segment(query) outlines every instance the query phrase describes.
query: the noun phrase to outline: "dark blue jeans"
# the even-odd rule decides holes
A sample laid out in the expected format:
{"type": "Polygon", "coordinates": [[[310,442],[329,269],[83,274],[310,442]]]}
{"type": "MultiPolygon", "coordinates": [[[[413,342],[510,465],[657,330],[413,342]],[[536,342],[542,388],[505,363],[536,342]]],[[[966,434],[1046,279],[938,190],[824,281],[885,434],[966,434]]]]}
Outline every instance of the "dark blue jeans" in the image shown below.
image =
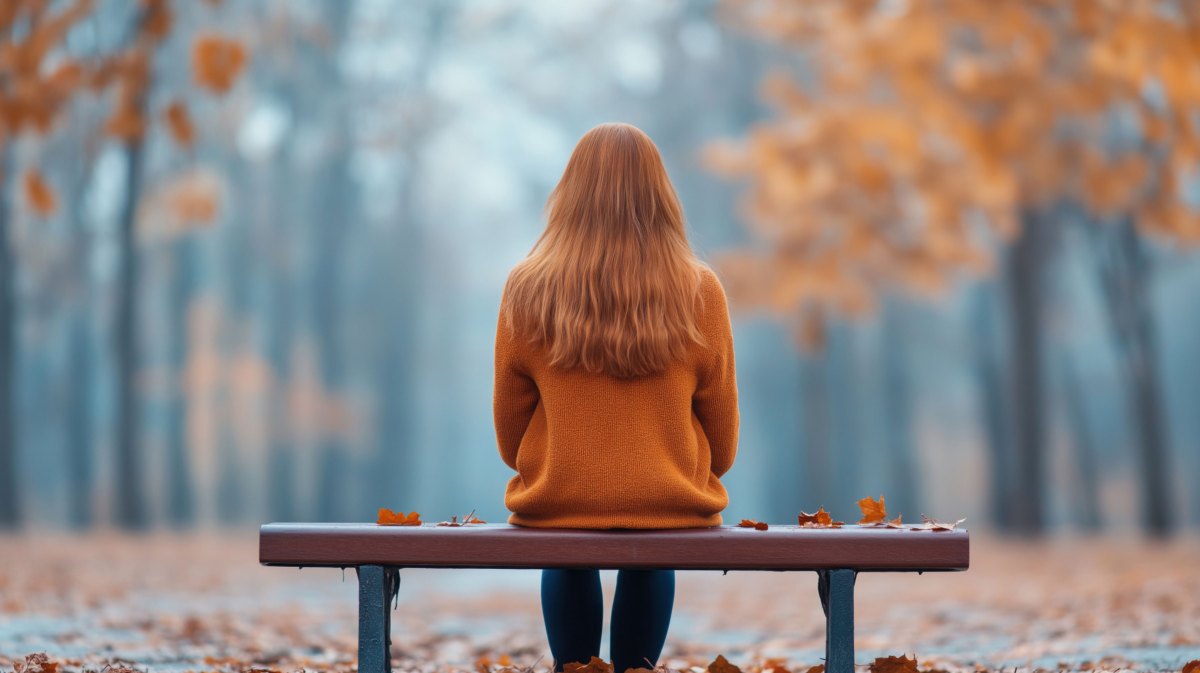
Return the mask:
{"type": "MultiPolygon", "coordinates": [[[[654,668],[663,648],[673,608],[676,571],[669,569],[622,569],[618,571],[610,625],[610,659],[616,673],[624,673],[629,668],[654,668]]],[[[603,600],[599,572],[595,569],[543,569],[541,581],[542,609],[555,670],[561,672],[566,662],[587,663],[592,656],[600,656],[603,615],[603,600]]]]}

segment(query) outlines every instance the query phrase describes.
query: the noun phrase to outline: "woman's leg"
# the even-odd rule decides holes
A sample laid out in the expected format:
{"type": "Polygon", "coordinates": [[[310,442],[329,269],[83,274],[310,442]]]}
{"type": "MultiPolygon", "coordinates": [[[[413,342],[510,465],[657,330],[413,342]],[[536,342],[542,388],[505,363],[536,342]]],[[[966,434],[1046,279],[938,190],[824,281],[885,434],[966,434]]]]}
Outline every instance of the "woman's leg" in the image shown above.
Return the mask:
{"type": "Polygon", "coordinates": [[[610,653],[615,673],[624,673],[629,668],[653,668],[664,646],[673,608],[675,583],[675,571],[670,569],[623,569],[618,571],[612,614],[610,637],[610,653]]]}
{"type": "Polygon", "coordinates": [[[564,663],[571,662],[587,663],[592,656],[599,656],[603,624],[603,600],[599,572],[595,569],[543,569],[541,579],[542,609],[550,648],[555,660],[554,671],[562,672],[564,663]]]}

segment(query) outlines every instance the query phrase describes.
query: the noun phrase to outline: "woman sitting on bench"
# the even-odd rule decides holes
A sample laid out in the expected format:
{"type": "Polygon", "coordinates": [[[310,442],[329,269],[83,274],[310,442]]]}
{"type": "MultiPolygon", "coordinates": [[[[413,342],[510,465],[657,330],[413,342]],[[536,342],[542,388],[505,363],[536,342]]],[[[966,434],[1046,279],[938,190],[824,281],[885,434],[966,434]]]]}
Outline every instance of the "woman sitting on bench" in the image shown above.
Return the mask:
{"type": "MultiPolygon", "coordinates": [[[[504,288],[496,336],[494,417],[500,456],[516,473],[507,484],[505,502],[512,525],[560,528],[683,528],[719,526],[729,497],[719,479],[732,465],[736,453],[739,421],[732,335],[724,291],[715,273],[694,255],[687,238],[682,208],[652,140],[629,124],[609,123],[593,128],[581,138],[547,204],[547,226],[529,254],[511,272],[504,288]]],[[[619,569],[610,629],[610,657],[616,672],[655,665],[665,642],[674,600],[674,568],[619,569]]],[[[557,672],[568,662],[587,662],[600,651],[603,611],[598,569],[548,568],[542,572],[541,595],[547,634],[557,672]]]]}

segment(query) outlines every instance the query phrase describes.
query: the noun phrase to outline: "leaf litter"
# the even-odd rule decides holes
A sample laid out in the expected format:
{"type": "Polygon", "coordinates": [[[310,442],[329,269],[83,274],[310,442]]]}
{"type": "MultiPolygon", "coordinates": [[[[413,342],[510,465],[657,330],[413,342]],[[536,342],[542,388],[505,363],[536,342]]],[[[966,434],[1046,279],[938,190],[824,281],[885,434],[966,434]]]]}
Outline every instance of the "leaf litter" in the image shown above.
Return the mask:
{"type": "MultiPolygon", "coordinates": [[[[356,669],[356,583],[335,570],[267,568],[257,565],[256,538],[214,533],[162,533],[138,537],[99,532],[82,536],[38,533],[4,538],[0,547],[0,671],[18,673],[292,673],[299,671],[350,673],[356,669]]],[[[1190,536],[1160,544],[1133,537],[1066,537],[1037,541],[1012,540],[972,531],[972,569],[963,573],[863,573],[856,586],[858,673],[960,673],[1057,671],[1200,671],[1200,574],[1194,571],[1200,540],[1190,536]]],[[[823,673],[824,625],[811,573],[731,573],[677,572],[675,618],[661,659],[633,673],[823,673]]],[[[398,609],[392,611],[392,660],[397,673],[546,673],[552,666],[537,598],[537,571],[405,570],[398,609]]],[[[586,662],[575,673],[608,673],[599,662],[586,662]]],[[[611,601],[614,575],[604,574],[605,596],[611,601]]],[[[925,518],[930,531],[939,523],[925,518]]]]}

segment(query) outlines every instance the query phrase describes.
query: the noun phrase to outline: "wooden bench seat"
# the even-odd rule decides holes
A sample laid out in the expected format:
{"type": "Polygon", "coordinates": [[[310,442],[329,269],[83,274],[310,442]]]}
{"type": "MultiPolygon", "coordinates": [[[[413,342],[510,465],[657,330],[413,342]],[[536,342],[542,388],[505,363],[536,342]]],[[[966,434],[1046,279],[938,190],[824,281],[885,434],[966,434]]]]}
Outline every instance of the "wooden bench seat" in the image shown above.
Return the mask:
{"type": "Polygon", "coordinates": [[[260,528],[260,564],[295,567],[356,567],[359,579],[359,672],[382,673],[389,671],[390,616],[387,605],[398,589],[400,568],[492,568],[523,569],[561,567],[609,569],[634,568],[662,568],[689,570],[817,571],[818,591],[827,620],[826,667],[828,673],[853,672],[853,588],[857,572],[923,572],[967,570],[969,563],[969,538],[966,529],[940,532],[849,525],[836,529],[805,528],[794,525],[772,525],[766,530],[729,526],[708,528],[637,530],[542,529],[498,524],[395,526],[354,524],[269,523],[260,528]]]}

